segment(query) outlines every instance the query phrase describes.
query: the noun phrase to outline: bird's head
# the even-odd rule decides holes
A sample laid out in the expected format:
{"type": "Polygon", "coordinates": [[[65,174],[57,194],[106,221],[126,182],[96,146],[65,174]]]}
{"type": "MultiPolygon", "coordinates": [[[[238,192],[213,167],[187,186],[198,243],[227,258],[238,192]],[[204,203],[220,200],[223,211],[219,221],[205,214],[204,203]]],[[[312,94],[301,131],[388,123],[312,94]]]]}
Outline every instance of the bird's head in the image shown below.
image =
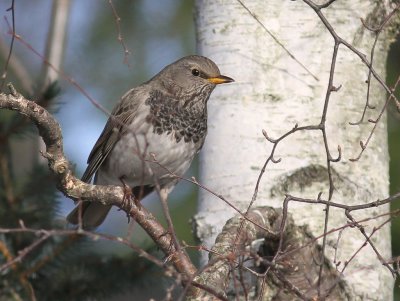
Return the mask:
{"type": "Polygon", "coordinates": [[[213,89],[220,84],[234,82],[232,78],[222,75],[221,74],[216,64],[208,58],[202,56],[192,55],[183,58],[165,67],[157,76],[157,80],[161,81],[161,85],[171,94],[183,99],[192,98],[197,98],[207,101],[213,89]]]}

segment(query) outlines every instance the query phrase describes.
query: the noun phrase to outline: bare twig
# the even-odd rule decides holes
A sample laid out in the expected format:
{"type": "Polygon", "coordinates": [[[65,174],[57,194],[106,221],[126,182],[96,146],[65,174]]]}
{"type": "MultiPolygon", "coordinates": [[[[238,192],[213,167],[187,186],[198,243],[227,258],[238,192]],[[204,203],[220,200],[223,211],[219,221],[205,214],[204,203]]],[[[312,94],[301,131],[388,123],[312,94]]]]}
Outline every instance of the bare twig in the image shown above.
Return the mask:
{"type": "Polygon", "coordinates": [[[269,29],[265,26],[257,16],[257,15],[250,10],[241,0],[237,0],[237,1],[261,26],[272,39],[288,54],[291,59],[292,59],[302,68],[311,76],[315,79],[313,80],[319,81],[319,78],[315,75],[302,63],[289,51],[269,29]]]}
{"type": "MultiPolygon", "coordinates": [[[[48,160],[50,169],[56,177],[58,188],[67,196],[74,199],[78,199],[102,202],[111,205],[115,205],[123,209],[124,203],[124,192],[122,187],[116,186],[97,186],[88,184],[81,181],[75,177],[69,167],[69,164],[63,153],[61,130],[55,119],[44,109],[35,103],[24,98],[20,95],[10,85],[11,95],[0,94],[0,108],[10,109],[25,115],[35,122],[40,134],[46,145],[46,153],[44,154],[48,160]]],[[[171,256],[171,259],[178,271],[189,275],[194,273],[196,270],[187,255],[180,254],[179,260],[175,260],[177,255],[169,234],[165,235],[166,231],[153,215],[144,208],[139,208],[132,203],[128,212],[143,228],[166,254],[167,256],[171,256]]]]}
{"type": "Polygon", "coordinates": [[[12,0],[10,8],[9,7],[8,11],[11,11],[12,17],[12,36],[9,51],[4,68],[3,72],[1,76],[1,82],[0,91],[3,91],[4,85],[7,75],[8,68],[11,57],[13,50],[14,43],[15,39],[15,0],[12,0]]]}
{"type": "Polygon", "coordinates": [[[108,0],[108,2],[111,7],[115,20],[117,31],[118,36],[117,37],[118,42],[122,45],[124,52],[124,58],[123,62],[129,67],[130,67],[129,58],[130,54],[131,56],[131,52],[128,48],[124,40],[122,35],[120,23],[121,23],[121,19],[118,14],[112,0],[108,0]]]}

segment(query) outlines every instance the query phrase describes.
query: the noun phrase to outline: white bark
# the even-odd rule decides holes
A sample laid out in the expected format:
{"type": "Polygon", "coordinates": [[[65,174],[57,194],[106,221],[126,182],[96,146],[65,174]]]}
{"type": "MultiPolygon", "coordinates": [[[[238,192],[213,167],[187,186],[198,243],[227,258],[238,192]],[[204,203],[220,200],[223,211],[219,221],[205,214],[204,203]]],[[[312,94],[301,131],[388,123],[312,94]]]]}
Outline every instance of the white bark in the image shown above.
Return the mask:
{"type": "MultiPolygon", "coordinates": [[[[271,137],[276,138],[291,129],[297,123],[301,126],[320,123],[328,81],[334,42],[332,37],[311,8],[301,1],[243,1],[246,5],[263,23],[320,81],[315,80],[280,47],[237,1],[216,1],[196,0],[198,44],[199,53],[212,58],[220,67],[222,74],[232,77],[236,80],[235,84],[217,88],[209,102],[209,132],[201,156],[201,173],[200,182],[217,193],[222,195],[242,210],[246,209],[251,199],[261,167],[270,153],[272,145],[263,138],[261,130],[265,129],[271,137]]],[[[332,94],[327,115],[327,131],[329,147],[334,158],[337,154],[337,145],[342,147],[342,160],[338,163],[333,163],[335,188],[332,201],[348,204],[360,204],[388,197],[388,158],[386,128],[386,117],[381,120],[370,144],[359,162],[350,162],[360,151],[359,140],[365,141],[373,125],[366,122],[358,126],[348,125],[360,118],[366,98],[366,82],[368,70],[358,57],[342,45],[339,51],[333,85],[342,85],[340,91],[332,94]]],[[[290,136],[279,145],[276,157],[283,160],[278,164],[269,165],[262,179],[255,206],[267,205],[281,208],[285,193],[314,199],[321,190],[323,199],[328,199],[328,185],[326,173],[326,156],[321,131],[303,131],[290,136]]],[[[344,272],[344,278],[349,286],[351,297],[357,300],[392,300],[393,279],[387,269],[383,268],[370,246],[365,246],[344,272]]],[[[338,34],[368,56],[373,42],[373,35],[363,29],[360,18],[366,19],[374,10],[376,1],[337,1],[323,12],[338,34]]],[[[226,220],[236,213],[222,201],[202,190],[200,196],[199,214],[196,218],[199,236],[207,246],[211,246],[226,220]]],[[[298,225],[308,225],[315,237],[323,234],[324,216],[323,206],[289,203],[289,210],[298,225]]],[[[347,262],[353,254],[366,241],[356,228],[347,228],[342,234],[338,248],[337,261],[347,262]]],[[[373,236],[373,241],[384,259],[391,257],[390,229],[388,224],[373,236]]],[[[387,47],[383,33],[375,53],[374,67],[384,79],[387,47]]],[[[371,101],[379,109],[367,112],[367,118],[376,118],[385,98],[385,91],[373,80],[371,91],[371,101]]],[[[347,221],[343,211],[331,208],[329,219],[329,229],[345,225],[347,221]]],[[[356,218],[371,217],[389,211],[388,205],[355,213],[356,218]]],[[[334,255],[333,245],[337,243],[338,232],[327,237],[327,257],[333,261],[334,255]]],[[[377,219],[368,223],[366,230],[369,234],[375,225],[379,225],[385,219],[377,219]]]]}
{"type": "MultiPolygon", "coordinates": [[[[45,89],[47,89],[49,84],[59,79],[59,70],[61,70],[64,57],[67,31],[69,13],[70,11],[70,0],[58,0],[53,3],[51,20],[48,33],[45,57],[49,64],[43,64],[42,69],[42,75],[40,78],[38,93],[43,93],[45,89]]],[[[39,147],[42,151],[45,150],[45,146],[41,138],[39,140],[39,147]]],[[[39,161],[44,164],[47,161],[41,156],[39,156],[39,161]]]]}
{"type": "Polygon", "coordinates": [[[47,85],[51,82],[58,80],[60,72],[56,71],[61,69],[62,63],[64,58],[64,54],[66,47],[65,45],[67,32],[68,20],[70,10],[71,0],[59,0],[53,3],[52,12],[52,18],[50,24],[49,32],[47,40],[46,54],[46,58],[50,64],[57,70],[55,70],[47,65],[44,65],[43,78],[44,85],[47,85]]]}

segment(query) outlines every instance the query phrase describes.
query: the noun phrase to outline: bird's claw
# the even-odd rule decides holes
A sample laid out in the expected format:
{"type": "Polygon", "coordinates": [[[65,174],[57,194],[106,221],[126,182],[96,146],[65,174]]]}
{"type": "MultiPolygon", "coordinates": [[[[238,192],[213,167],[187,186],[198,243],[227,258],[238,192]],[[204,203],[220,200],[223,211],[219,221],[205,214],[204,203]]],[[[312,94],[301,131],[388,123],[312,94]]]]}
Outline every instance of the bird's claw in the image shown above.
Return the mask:
{"type": "Polygon", "coordinates": [[[169,229],[165,231],[158,237],[161,238],[165,236],[169,236],[171,238],[170,240],[170,244],[168,248],[169,251],[171,251],[173,247],[174,243],[173,242],[172,233],[170,232],[172,232],[170,228],[167,228],[169,229]]]}
{"type": "Polygon", "coordinates": [[[124,210],[126,212],[128,220],[128,224],[130,221],[130,214],[129,214],[133,206],[132,202],[134,202],[136,206],[140,208],[140,202],[138,201],[133,193],[131,188],[127,185],[123,179],[124,178],[120,178],[121,181],[123,185],[124,194],[120,210],[124,210]]]}

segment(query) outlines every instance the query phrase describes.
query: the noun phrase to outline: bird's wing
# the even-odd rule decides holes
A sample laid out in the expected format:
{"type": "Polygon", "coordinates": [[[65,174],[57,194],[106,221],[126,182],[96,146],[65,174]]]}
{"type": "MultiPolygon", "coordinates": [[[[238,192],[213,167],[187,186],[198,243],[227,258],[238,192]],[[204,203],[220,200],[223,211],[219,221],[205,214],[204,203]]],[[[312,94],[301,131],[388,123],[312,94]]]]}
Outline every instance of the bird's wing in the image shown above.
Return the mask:
{"type": "Polygon", "coordinates": [[[123,96],[119,104],[115,107],[102,132],[90,154],[87,161],[88,165],[82,177],[82,181],[89,183],[94,175],[102,164],[106,159],[114,147],[122,133],[129,129],[124,125],[129,125],[136,116],[137,110],[140,104],[143,103],[139,98],[145,96],[136,89],[132,89],[123,96]]]}

